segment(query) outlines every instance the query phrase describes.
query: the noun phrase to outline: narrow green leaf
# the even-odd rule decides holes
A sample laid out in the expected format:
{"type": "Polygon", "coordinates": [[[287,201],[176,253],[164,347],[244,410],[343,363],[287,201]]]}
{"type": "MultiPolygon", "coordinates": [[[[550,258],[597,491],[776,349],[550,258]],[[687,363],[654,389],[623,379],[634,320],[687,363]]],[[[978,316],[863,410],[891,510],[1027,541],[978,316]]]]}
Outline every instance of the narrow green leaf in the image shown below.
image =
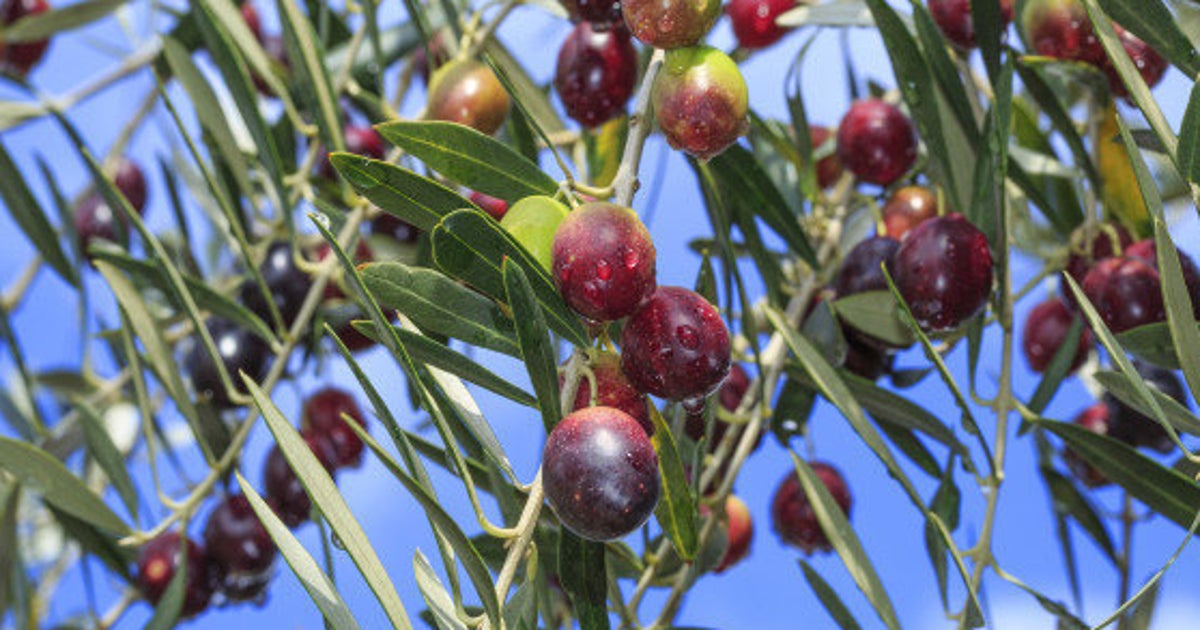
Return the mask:
{"type": "Polygon", "coordinates": [[[507,299],[516,323],[516,334],[520,347],[520,351],[536,395],[546,433],[549,434],[561,419],[561,407],[557,368],[553,347],[544,318],[525,275],[520,266],[505,257],[502,266],[502,273],[507,299]]]}
{"type": "Polygon", "coordinates": [[[515,324],[493,301],[434,270],[411,267],[398,262],[369,263],[361,272],[364,284],[383,308],[399,311],[425,329],[465,341],[473,345],[518,357],[521,350],[517,344],[515,324]]]}
{"type": "Polygon", "coordinates": [[[464,208],[479,210],[474,203],[439,183],[392,164],[349,153],[335,153],[329,156],[331,163],[353,188],[383,210],[403,220],[424,231],[431,231],[442,218],[451,212],[464,208]]]}
{"type": "Polygon", "coordinates": [[[12,43],[29,42],[46,39],[57,33],[76,29],[106,17],[122,5],[126,4],[129,0],[94,0],[58,6],[42,13],[30,14],[5,27],[0,38],[3,42],[12,43]]]}
{"type": "Polygon", "coordinates": [[[46,215],[29,189],[19,170],[2,142],[0,142],[0,172],[5,173],[5,177],[0,177],[0,195],[11,217],[47,263],[66,281],[74,287],[79,287],[78,270],[66,257],[57,236],[46,215]]]}
{"type": "Polygon", "coordinates": [[[163,40],[163,54],[174,76],[184,88],[201,127],[216,146],[217,152],[229,167],[229,173],[235,180],[243,193],[249,195],[253,189],[248,177],[249,169],[243,148],[239,146],[230,126],[229,118],[208,81],[195,64],[190,54],[179,41],[168,37],[163,40]]]}
{"type": "MultiPolygon", "coordinates": [[[[1140,398],[1136,387],[1127,376],[1118,371],[1097,371],[1094,376],[1099,384],[1125,404],[1147,416],[1155,415],[1150,406],[1140,398]]],[[[1183,405],[1169,396],[1154,388],[1150,388],[1150,393],[1168,421],[1177,431],[1200,435],[1200,420],[1183,405]]]]}
{"type": "MultiPolygon", "coordinates": [[[[402,329],[396,330],[414,360],[454,375],[522,405],[537,408],[537,402],[535,397],[462,354],[418,332],[402,329]]],[[[357,321],[352,323],[357,331],[379,342],[381,338],[370,321],[357,321]]]]}
{"type": "Polygon", "coordinates": [[[142,342],[146,358],[171,398],[179,407],[180,411],[187,419],[195,435],[206,451],[206,457],[212,457],[213,453],[197,429],[195,409],[176,363],[170,346],[163,337],[163,326],[151,313],[147,304],[130,281],[112,265],[102,260],[95,260],[95,266],[108,283],[124,314],[131,323],[131,328],[142,342]]]}
{"type": "Polygon", "coordinates": [[[870,336],[894,347],[907,347],[916,342],[916,337],[911,330],[900,318],[897,304],[889,291],[869,291],[841,297],[833,302],[833,307],[839,317],[848,325],[861,331],[870,331],[870,336]]]}
{"type": "Polygon", "coordinates": [[[1156,609],[1161,582],[1155,582],[1151,589],[1147,592],[1133,609],[1128,620],[1127,630],[1150,630],[1156,609]]]}
{"type": "Polygon", "coordinates": [[[885,625],[893,630],[899,628],[900,624],[890,599],[847,518],[824,484],[803,459],[792,452],[793,461],[801,484],[820,526],[853,578],[885,625]]]}
{"type": "Polygon", "coordinates": [[[654,429],[651,439],[658,458],[662,494],[655,513],[661,527],[669,536],[676,553],[687,562],[693,560],[699,550],[699,541],[696,518],[698,513],[697,502],[691,491],[690,484],[672,432],[655,405],[648,405],[654,429]]]}
{"type": "MultiPolygon", "coordinates": [[[[1129,97],[1138,107],[1173,161],[1177,153],[1178,141],[1157,102],[1151,94],[1148,86],[1117,36],[1110,20],[1099,7],[1098,0],[1082,0],[1096,34],[1129,94],[1129,97]]],[[[1158,0],[1152,0],[1147,4],[1154,4],[1158,0]]]]}
{"type": "Polygon", "coordinates": [[[996,0],[970,0],[970,18],[973,25],[974,34],[988,73],[994,86],[1000,82],[999,76],[1001,72],[1000,61],[1003,34],[1007,27],[1006,21],[1002,21],[1000,3],[996,0]]]}
{"type": "Polygon", "coordinates": [[[377,442],[359,428],[351,426],[364,442],[378,457],[388,470],[405,488],[414,499],[421,505],[441,536],[445,538],[457,554],[459,559],[471,580],[493,627],[498,627],[501,616],[500,606],[488,568],[477,550],[458,525],[455,519],[442,508],[437,498],[433,496],[416,480],[398,466],[393,459],[384,452],[377,442]]]}
{"type": "Polygon", "coordinates": [[[806,580],[828,613],[842,630],[857,630],[861,627],[835,591],[808,562],[799,558],[799,563],[806,580]]]}
{"type": "MultiPolygon", "coordinates": [[[[1161,280],[1161,286],[1168,324],[1176,353],[1183,373],[1194,396],[1200,399],[1200,333],[1195,324],[1194,309],[1183,274],[1178,252],[1168,232],[1159,210],[1153,218],[1158,268],[1161,280]]],[[[1150,181],[1147,186],[1155,186],[1150,181]]]]}
{"type": "Polygon", "coordinates": [[[1161,465],[1120,441],[1094,433],[1071,423],[1041,420],[1039,424],[1063,439],[1070,448],[1103,475],[1126,490],[1152,510],[1184,528],[1188,528],[1200,510],[1200,489],[1188,477],[1161,465]]]}
{"type": "Polygon", "coordinates": [[[1094,190],[1100,190],[1103,186],[1090,153],[1084,143],[1074,122],[1054,91],[1042,76],[1036,66],[1023,62],[1017,62],[1015,68],[1028,94],[1048,117],[1053,127],[1062,137],[1071,151],[1075,166],[1083,170],[1094,190]]]}
{"type": "Polygon", "coordinates": [[[570,342],[582,348],[589,345],[588,337],[578,316],[567,307],[544,267],[534,259],[492,218],[479,212],[468,210],[459,210],[448,215],[434,228],[432,236],[433,258],[439,267],[449,275],[464,280],[497,300],[506,294],[500,265],[506,257],[521,266],[542,309],[550,328],[570,342]]]}
{"type": "Polygon", "coordinates": [[[607,608],[607,593],[605,544],[581,539],[564,528],[559,531],[558,560],[558,570],[562,585],[572,601],[574,615],[580,625],[580,630],[608,630],[610,626],[607,608]]]}
{"type": "Polygon", "coordinates": [[[387,139],[424,162],[431,168],[458,183],[474,190],[512,202],[530,195],[554,195],[558,189],[558,184],[531,162],[504,144],[471,128],[454,123],[435,121],[414,122],[400,121],[377,126],[378,131],[387,139]]]}
{"type": "MultiPolygon", "coordinates": [[[[207,281],[188,275],[182,277],[184,284],[193,297],[197,306],[231,321],[253,333],[269,343],[275,344],[279,341],[272,330],[259,316],[252,312],[232,297],[230,292],[217,290],[207,281]]],[[[164,278],[160,267],[154,263],[132,257],[129,253],[110,250],[97,250],[94,254],[94,259],[111,265],[133,276],[140,283],[144,283],[159,289],[170,297],[174,298],[169,282],[164,278]]],[[[184,306],[174,300],[176,308],[183,310],[184,306]]]]}
{"type": "Polygon", "coordinates": [[[89,453],[104,472],[117,492],[133,520],[137,521],[138,511],[138,497],[124,457],[114,444],[101,419],[91,407],[81,401],[74,406],[80,413],[80,423],[83,427],[89,453]]]}
{"type": "Polygon", "coordinates": [[[329,475],[297,431],[283,416],[267,395],[251,378],[242,373],[241,378],[291,468],[295,472],[315,506],[323,515],[381,604],[389,620],[395,628],[412,629],[407,614],[391,580],[358,522],[329,475]]]}
{"type": "Polygon", "coordinates": [[[884,0],[866,0],[891,58],[896,82],[924,140],[933,163],[939,171],[958,208],[969,210],[970,188],[970,173],[963,168],[973,166],[961,156],[950,152],[946,144],[939,96],[920,48],[900,17],[884,0]]]}
{"type": "Polygon", "coordinates": [[[418,548],[414,553],[413,565],[417,586],[432,613],[437,626],[441,630],[467,630],[467,626],[458,619],[454,598],[449,594],[426,557],[418,548]]]}
{"type": "Polygon", "coordinates": [[[1100,0],[1100,4],[1108,15],[1115,21],[1147,43],[1157,52],[1165,57],[1187,75],[1193,77],[1200,73],[1200,58],[1191,42],[1179,27],[1179,23],[1168,7],[1160,0],[1100,0]]]}
{"type": "Polygon", "coordinates": [[[99,529],[89,522],[75,517],[49,503],[48,510],[67,537],[78,543],[82,551],[99,559],[111,573],[128,583],[133,582],[134,577],[130,570],[136,559],[136,550],[118,545],[118,536],[99,529]]]}
{"type": "Polygon", "coordinates": [[[1166,417],[1151,389],[1143,380],[1121,347],[1078,284],[1069,274],[1063,273],[1062,278],[1073,295],[1096,336],[1108,352],[1111,360],[1132,385],[1140,401],[1151,411],[1148,415],[1163,426],[1174,444],[1182,447],[1174,429],[1166,417]]]}
{"type": "Polygon", "coordinates": [[[59,461],[40,449],[20,441],[0,436],[0,466],[19,479],[26,485],[40,493],[45,501],[76,517],[105,530],[118,534],[128,534],[129,526],[117,515],[77,477],[73,474],[59,461]]]}
{"type": "Polygon", "coordinates": [[[316,122],[327,151],[341,151],[345,148],[340,107],[333,89],[329,74],[324,64],[325,51],[321,42],[316,36],[309,21],[301,12],[297,2],[286,0],[275,0],[280,19],[292,70],[299,76],[298,86],[316,112],[316,122]]]}
{"type": "Polygon", "coordinates": [[[1180,128],[1177,156],[1180,174],[1188,181],[1194,184],[1200,184],[1200,82],[1193,86],[1180,128]]]}
{"type": "Polygon", "coordinates": [[[1042,608],[1057,618],[1059,622],[1057,627],[1061,630],[1085,630],[1092,626],[1085,623],[1074,615],[1062,604],[1045,596],[1006,572],[999,572],[1000,576],[1007,581],[1015,585],[1034,597],[1042,608]]]}
{"type": "Polygon", "coordinates": [[[1084,531],[1096,544],[1114,566],[1118,566],[1117,552],[1107,528],[1090,500],[1080,492],[1073,482],[1049,466],[1039,466],[1039,470],[1054,503],[1056,510],[1074,519],[1084,531]]]}
{"type": "Polygon", "coordinates": [[[284,172],[283,163],[275,138],[258,107],[258,98],[251,77],[251,72],[269,85],[288,110],[294,110],[285,86],[271,69],[271,63],[241,17],[240,13],[230,0],[200,0],[195,3],[197,24],[214,63],[221,73],[257,149],[259,161],[271,181],[267,188],[276,207],[290,220],[290,208],[282,197],[284,172]]]}
{"type": "Polygon", "coordinates": [[[978,127],[962,77],[951,56],[947,42],[926,6],[922,3],[912,2],[912,14],[915,30],[929,63],[930,70],[939,87],[947,105],[971,147],[978,150],[980,140],[978,127]]]}
{"type": "Polygon", "coordinates": [[[499,38],[489,38],[484,46],[484,51],[492,63],[500,69],[506,77],[514,100],[519,101],[534,123],[543,130],[550,133],[561,131],[566,128],[557,111],[550,101],[549,94],[534,81],[499,38]]]}
{"type": "Polygon", "coordinates": [[[20,495],[20,484],[14,482],[0,486],[0,522],[0,618],[5,617],[8,609],[9,599],[9,594],[16,591],[11,583],[18,561],[19,540],[17,534],[17,517],[20,495]]]}
{"type": "Polygon", "coordinates": [[[351,611],[330,579],[299,541],[260,496],[254,488],[240,473],[236,473],[237,482],[258,518],[294,574],[328,623],[335,629],[355,629],[359,627],[351,611]]]}
{"type": "MultiPolygon", "coordinates": [[[[1136,327],[1115,335],[1116,340],[1122,348],[1141,359],[1160,367],[1176,370],[1181,368],[1174,346],[1174,338],[1167,322],[1159,322],[1136,327]]],[[[1196,327],[1200,331],[1200,323],[1196,327]]]]}
{"type": "Polygon", "coordinates": [[[812,266],[818,266],[815,251],[797,220],[798,212],[788,207],[785,200],[752,153],[739,145],[733,145],[710,161],[709,166],[719,184],[719,189],[727,192],[731,201],[750,210],[751,214],[760,218],[781,237],[791,250],[812,266]]]}

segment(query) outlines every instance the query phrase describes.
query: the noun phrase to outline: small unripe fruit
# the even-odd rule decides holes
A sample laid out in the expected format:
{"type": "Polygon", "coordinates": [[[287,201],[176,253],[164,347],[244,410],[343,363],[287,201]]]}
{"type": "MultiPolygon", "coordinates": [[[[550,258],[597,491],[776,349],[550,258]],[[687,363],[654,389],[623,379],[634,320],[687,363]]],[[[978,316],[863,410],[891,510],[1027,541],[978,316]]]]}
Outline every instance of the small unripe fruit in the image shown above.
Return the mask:
{"type": "MultiPolygon", "coordinates": [[[[1025,323],[1022,349],[1031,369],[1038,373],[1044,372],[1059,349],[1066,342],[1065,338],[1073,322],[1078,316],[1071,311],[1064,301],[1058,298],[1052,298],[1041,303],[1031,310],[1025,323]]],[[[1068,371],[1072,372],[1079,368],[1088,355],[1093,343],[1092,335],[1088,327],[1082,327],[1080,334],[1077,350],[1068,371]]]]}
{"type": "Polygon", "coordinates": [[[917,156],[917,137],[910,119],[898,108],[879,99],[871,98],[855,102],[843,118],[839,127],[837,137],[839,159],[844,166],[862,181],[886,187],[897,180],[912,168],[917,156]]]}
{"type": "MultiPolygon", "coordinates": [[[[647,397],[631,383],[621,370],[619,356],[611,352],[595,352],[589,365],[594,382],[595,393],[593,398],[593,383],[585,377],[580,379],[574,400],[573,411],[595,406],[610,407],[620,410],[636,420],[649,436],[654,434],[654,427],[650,417],[647,397]]],[[[563,379],[560,374],[560,386],[563,379]]]]}
{"type": "Polygon", "coordinates": [[[246,498],[240,495],[227,495],[209,515],[204,531],[205,548],[220,591],[231,601],[251,601],[262,596],[271,578],[271,570],[278,550],[246,498]]]}
{"type": "Polygon", "coordinates": [[[753,50],[767,47],[781,39],[788,30],[775,23],[778,17],[795,6],[794,0],[731,0],[725,10],[729,17],[736,38],[740,47],[753,50]]]}
{"type": "Polygon", "coordinates": [[[669,50],[653,86],[652,103],[657,123],[670,146],[704,161],[720,153],[748,130],[748,92],[744,79],[733,60],[717,49],[705,46],[669,50]]]}
{"type": "Polygon", "coordinates": [[[629,380],[642,391],[670,400],[689,402],[697,401],[718,387],[730,371],[731,349],[728,331],[717,309],[701,295],[682,287],[659,287],[645,304],[625,322],[621,338],[622,368],[629,380]]]}
{"type": "Polygon", "coordinates": [[[911,231],[896,251],[894,278],[897,289],[908,304],[917,323],[924,331],[932,332],[952,330],[984,308],[992,289],[993,279],[993,260],[986,237],[960,214],[954,213],[926,221],[911,231]]]}
{"type": "Polygon", "coordinates": [[[545,446],[542,465],[545,494],[550,505],[564,526],[583,538],[598,541],[616,540],[639,528],[650,516],[658,502],[660,493],[658,459],[650,440],[638,422],[625,413],[611,407],[591,407],[568,414],[550,433],[545,446]]]}
{"type": "MultiPolygon", "coordinates": [[[[49,38],[27,42],[8,44],[0,41],[0,69],[22,76],[26,76],[42,58],[49,45],[49,38]]],[[[50,4],[45,0],[0,0],[0,24],[8,26],[27,16],[40,14],[50,10],[50,4]]]]}
{"type": "MultiPolygon", "coordinates": [[[[966,51],[976,47],[976,33],[971,12],[971,0],[929,0],[928,5],[934,21],[946,38],[959,49],[966,51]]],[[[1000,0],[1001,20],[1001,30],[1005,29],[1012,20],[1014,16],[1013,0],[1000,0]]]]}
{"type": "Polygon", "coordinates": [[[494,134],[504,123],[510,107],[510,97],[494,73],[487,65],[475,60],[455,60],[444,65],[433,73],[428,92],[428,117],[432,119],[453,122],[468,126],[488,135],[494,134]]]}
{"type": "Polygon", "coordinates": [[[627,29],[622,25],[603,30],[596,30],[590,22],[580,22],[563,44],[558,56],[555,80],[555,87],[569,116],[586,128],[594,128],[622,113],[635,88],[637,76],[637,54],[627,29]]]}
{"type": "Polygon", "coordinates": [[[568,214],[568,208],[549,196],[530,196],[517,201],[505,214],[499,224],[532,255],[548,272],[552,271],[553,259],[553,245],[556,231],[568,214]]]}
{"type": "Polygon", "coordinates": [[[635,37],[644,43],[657,48],[670,49],[693,46],[697,44],[711,28],[720,13],[720,0],[622,0],[622,9],[625,21],[635,37]]]}
{"type": "Polygon", "coordinates": [[[631,315],[655,290],[656,253],[649,232],[633,210],[605,202],[591,202],[583,205],[568,214],[555,233],[552,251],[552,276],[567,305],[586,318],[597,321],[611,321],[631,315]]]}
{"type": "Polygon", "coordinates": [[[326,437],[333,447],[335,455],[334,464],[336,468],[360,466],[364,444],[360,437],[350,428],[342,417],[344,413],[365,429],[366,423],[363,413],[353,396],[347,391],[332,387],[326,387],[316,392],[305,401],[302,411],[301,427],[326,437]]]}
{"type": "MultiPolygon", "coordinates": [[[[1112,483],[1104,475],[1094,468],[1070,448],[1065,448],[1063,452],[1063,458],[1069,469],[1076,478],[1087,487],[1092,488],[1105,486],[1112,483]]],[[[1100,435],[1109,435],[1109,421],[1112,411],[1110,405],[1104,402],[1098,402],[1080,413],[1073,421],[1076,425],[1100,435]]]]}
{"type": "Polygon", "coordinates": [[[728,542],[725,553],[714,572],[721,573],[741,561],[749,552],[754,530],[752,517],[746,504],[739,498],[731,494],[725,500],[725,511],[727,519],[727,538],[728,542]]]}
{"type": "Polygon", "coordinates": [[[902,187],[893,193],[881,210],[885,227],[885,234],[894,239],[900,240],[913,228],[921,223],[938,215],[938,196],[928,188],[913,185],[902,187]]]}
{"type": "Polygon", "coordinates": [[[179,614],[181,618],[188,618],[201,612],[208,606],[213,590],[213,583],[203,547],[173,531],[160,535],[147,543],[139,552],[137,579],[138,586],[145,598],[153,605],[157,605],[164,595],[180,567],[181,556],[186,565],[186,573],[183,600],[179,614]]]}
{"type": "MultiPolygon", "coordinates": [[[[822,529],[810,502],[803,489],[796,472],[790,471],[779,485],[773,498],[771,514],[773,527],[784,543],[798,548],[808,555],[818,551],[827,552],[833,550],[830,542],[822,529]]],[[[825,486],[845,515],[849,518],[852,501],[847,485],[837,469],[823,462],[810,462],[812,470],[825,486]]]]}
{"type": "Polygon", "coordinates": [[[1140,326],[1166,320],[1161,291],[1159,274],[1154,268],[1138,259],[1123,256],[1104,259],[1093,266],[1086,275],[1081,288],[1093,305],[1106,326],[1115,334],[1140,326]]]}

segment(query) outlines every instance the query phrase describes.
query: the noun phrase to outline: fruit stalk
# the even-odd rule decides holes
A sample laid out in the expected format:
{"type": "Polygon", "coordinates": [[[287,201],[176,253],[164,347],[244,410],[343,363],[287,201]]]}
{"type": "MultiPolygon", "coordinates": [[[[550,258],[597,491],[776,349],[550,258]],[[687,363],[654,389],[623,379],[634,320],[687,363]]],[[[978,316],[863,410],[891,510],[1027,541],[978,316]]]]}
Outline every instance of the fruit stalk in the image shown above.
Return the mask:
{"type": "Polygon", "coordinates": [[[629,133],[621,162],[613,182],[613,188],[615,192],[615,204],[630,208],[635,191],[639,188],[638,172],[645,142],[653,126],[650,109],[651,96],[655,80],[665,58],[665,50],[655,49],[642,79],[642,83],[638,91],[633,111],[630,115],[629,133]]]}

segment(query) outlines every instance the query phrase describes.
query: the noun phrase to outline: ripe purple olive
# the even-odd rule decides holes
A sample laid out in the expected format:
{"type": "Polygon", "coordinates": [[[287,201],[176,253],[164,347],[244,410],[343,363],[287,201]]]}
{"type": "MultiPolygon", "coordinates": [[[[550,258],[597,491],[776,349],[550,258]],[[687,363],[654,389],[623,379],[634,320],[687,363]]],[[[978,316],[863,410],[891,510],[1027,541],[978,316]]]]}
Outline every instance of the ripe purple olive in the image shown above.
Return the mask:
{"type": "MultiPolygon", "coordinates": [[[[810,555],[815,552],[827,552],[833,550],[830,542],[821,527],[809,499],[806,495],[795,471],[790,471],[781,482],[774,495],[771,508],[772,526],[784,543],[795,547],[810,555]]],[[[852,502],[852,498],[844,479],[837,469],[823,462],[810,462],[811,468],[824,485],[844,514],[849,518],[852,502]]]]}
{"type": "Polygon", "coordinates": [[[983,309],[991,292],[993,283],[993,261],[986,237],[960,214],[952,213],[923,222],[911,231],[903,241],[895,256],[894,280],[898,290],[908,304],[917,323],[925,332],[936,332],[954,329],[983,309]]]}
{"type": "Polygon", "coordinates": [[[555,80],[555,87],[569,116],[586,128],[594,128],[622,113],[635,88],[637,76],[637,54],[627,29],[622,25],[599,31],[589,22],[581,22],[575,27],[561,47],[558,57],[555,80]]]}
{"type": "MultiPolygon", "coordinates": [[[[1108,435],[1136,447],[1147,447],[1162,453],[1169,453],[1174,446],[1164,427],[1153,418],[1144,414],[1125,404],[1111,394],[1106,393],[1102,401],[1109,406],[1108,435]]],[[[1161,368],[1139,361],[1134,361],[1134,367],[1147,386],[1164,394],[1187,408],[1187,394],[1185,388],[1178,375],[1173,371],[1161,368]]]]}
{"type": "MultiPolygon", "coordinates": [[[[928,5],[934,21],[945,38],[951,42],[958,50],[968,51],[976,47],[976,35],[970,5],[970,0],[928,0],[928,5]]],[[[1000,0],[1001,20],[1001,30],[1005,29],[1014,17],[1014,0],[1000,0]]]]}
{"type": "MultiPolygon", "coordinates": [[[[1063,458],[1069,469],[1076,478],[1088,488],[1102,487],[1111,484],[1110,480],[1089,464],[1080,456],[1068,447],[1063,449],[1063,458]]],[[[1100,435],[1109,435],[1109,424],[1112,411],[1111,405],[1105,402],[1097,402],[1080,413],[1073,421],[1076,425],[1100,435]]]]}
{"type": "Polygon", "coordinates": [[[658,459],[650,440],[638,422],[624,412],[608,407],[590,407],[568,414],[550,433],[545,446],[542,465],[545,494],[550,505],[564,526],[581,537],[597,541],[617,540],[640,527],[650,516],[658,502],[660,493],[658,459]]]}
{"type": "Polygon", "coordinates": [[[597,321],[611,321],[631,315],[655,290],[656,252],[649,232],[633,210],[605,202],[591,202],[576,208],[563,219],[555,234],[552,249],[552,276],[567,305],[586,318],[597,321]]]}
{"type": "MultiPolygon", "coordinates": [[[[309,520],[312,508],[311,501],[306,493],[302,484],[279,447],[275,445],[269,453],[264,463],[263,476],[264,495],[283,523],[292,529],[309,520]]],[[[325,435],[309,429],[301,432],[302,437],[321,465],[332,475],[336,469],[338,456],[332,441],[325,435]]]]}
{"type": "MultiPolygon", "coordinates": [[[[1059,351],[1074,320],[1079,316],[1071,311],[1064,301],[1058,298],[1051,298],[1039,304],[1030,311],[1025,323],[1022,349],[1031,369],[1038,373],[1044,372],[1055,355],[1059,351]]],[[[1077,349],[1068,371],[1072,372],[1079,368],[1087,356],[1093,344],[1092,332],[1084,326],[1080,333],[1077,349]]]]}
{"type": "MultiPolygon", "coordinates": [[[[256,335],[228,321],[214,318],[206,324],[220,359],[238,391],[242,391],[241,380],[237,373],[244,372],[256,381],[263,377],[271,354],[267,343],[256,335]]],[[[183,362],[193,389],[199,398],[210,400],[217,409],[226,409],[233,405],[220,378],[219,370],[200,340],[195,339],[183,362]]]]}
{"type": "Polygon", "coordinates": [[[765,48],[781,39],[788,29],[775,23],[778,17],[796,5],[795,0],[731,0],[724,11],[729,15],[732,29],[740,47],[751,50],[765,48]]]}
{"type": "Polygon", "coordinates": [[[510,107],[510,97],[494,73],[487,65],[475,60],[454,60],[438,68],[431,77],[428,93],[428,117],[432,119],[459,123],[473,128],[487,135],[494,134],[504,123],[510,107]]]}
{"type": "Polygon", "coordinates": [[[209,515],[204,531],[204,544],[214,577],[221,592],[231,601],[252,601],[262,597],[270,580],[277,549],[246,497],[240,494],[226,496],[209,515]]]}
{"type": "Polygon", "coordinates": [[[326,437],[333,447],[335,455],[334,464],[336,468],[361,466],[364,443],[342,418],[343,413],[365,429],[366,423],[364,415],[352,394],[344,390],[333,387],[325,387],[312,394],[305,402],[302,410],[301,427],[326,437]]]}
{"type": "Polygon", "coordinates": [[[672,49],[696,45],[711,28],[721,11],[720,0],[622,0],[622,9],[625,21],[634,36],[645,44],[661,49],[672,49]]]}
{"type": "MultiPolygon", "coordinates": [[[[22,76],[27,75],[42,58],[49,45],[49,39],[45,39],[9,44],[0,41],[0,69],[22,76]]],[[[1,0],[0,5],[0,24],[8,26],[25,17],[40,14],[50,10],[50,4],[45,0],[1,0]]]]}
{"type": "Polygon", "coordinates": [[[164,595],[180,567],[181,556],[186,565],[184,595],[180,613],[181,618],[192,617],[207,608],[213,592],[213,582],[204,549],[198,544],[172,530],[162,534],[147,543],[139,553],[137,564],[137,584],[145,598],[153,605],[157,605],[164,595]]]}
{"type": "MultiPolygon", "coordinates": [[[[1189,255],[1179,250],[1178,255],[1184,283],[1192,303],[1194,319],[1200,320],[1200,269],[1189,255]]],[[[1156,242],[1152,239],[1146,239],[1133,244],[1126,248],[1125,254],[1130,257],[1139,259],[1152,267],[1157,271],[1158,265],[1156,242]]]]}
{"type": "Polygon", "coordinates": [[[667,399],[689,403],[699,400],[719,386],[730,370],[731,349],[728,331],[717,309],[702,296],[688,289],[668,286],[658,288],[642,308],[632,315],[624,325],[621,339],[622,369],[634,386],[647,393],[667,399]]]}
{"type": "Polygon", "coordinates": [[[900,109],[879,99],[871,98],[855,102],[842,119],[837,133],[838,155],[842,164],[862,181],[886,187],[897,180],[912,168],[917,158],[917,136],[910,120],[900,109]]]}
{"type": "Polygon", "coordinates": [[[657,123],[670,146],[703,160],[710,159],[724,150],[748,130],[748,90],[738,67],[727,55],[712,47],[698,46],[669,50],[653,86],[652,103],[657,123]]]}
{"type": "Polygon", "coordinates": [[[1139,259],[1123,256],[1107,258],[1095,264],[1086,275],[1081,288],[1093,305],[1103,321],[1115,334],[1140,326],[1165,320],[1165,313],[1161,291],[1159,274],[1154,268],[1139,259]]]}
{"type": "MultiPolygon", "coordinates": [[[[616,353],[602,351],[594,353],[589,364],[593,380],[581,377],[575,396],[573,410],[578,410],[590,407],[610,407],[620,410],[636,420],[642,427],[648,436],[654,434],[654,427],[650,417],[648,406],[649,402],[645,394],[632,385],[620,368],[620,358],[616,353]]],[[[560,386],[563,379],[560,374],[560,386]]]]}

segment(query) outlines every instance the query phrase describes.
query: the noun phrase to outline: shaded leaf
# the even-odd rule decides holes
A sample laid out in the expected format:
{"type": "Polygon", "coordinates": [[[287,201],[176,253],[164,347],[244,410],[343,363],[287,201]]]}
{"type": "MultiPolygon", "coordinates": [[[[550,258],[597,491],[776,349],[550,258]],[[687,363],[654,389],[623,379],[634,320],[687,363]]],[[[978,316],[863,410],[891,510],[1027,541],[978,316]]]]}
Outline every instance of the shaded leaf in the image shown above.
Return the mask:
{"type": "Polygon", "coordinates": [[[861,627],[854,618],[852,614],[838,596],[836,592],[806,560],[800,559],[799,563],[806,580],[826,610],[842,630],[854,630],[861,627]]]}
{"type": "Polygon", "coordinates": [[[73,286],[79,287],[79,277],[77,268],[67,259],[56,234],[46,215],[29,189],[19,170],[2,142],[0,142],[0,173],[5,173],[5,177],[0,177],[0,195],[11,217],[47,263],[66,281],[73,286]]]}
{"type": "Polygon", "coordinates": [[[507,299],[513,314],[520,351],[536,395],[546,433],[550,433],[560,420],[562,411],[554,350],[541,310],[538,306],[527,279],[520,266],[505,258],[502,264],[502,274],[507,299]]]}
{"type": "Polygon", "coordinates": [[[580,625],[580,630],[608,630],[610,626],[607,610],[606,558],[604,544],[582,539],[564,528],[559,531],[558,569],[562,585],[572,601],[574,614],[580,625]]]}
{"type": "Polygon", "coordinates": [[[676,552],[685,561],[692,561],[699,550],[699,541],[696,519],[698,509],[695,498],[692,494],[690,484],[672,432],[655,405],[650,404],[648,408],[655,431],[650,437],[658,458],[662,494],[655,511],[659,524],[668,535],[676,552]]]}
{"type": "Polygon", "coordinates": [[[357,191],[383,210],[424,231],[431,231],[443,217],[453,211],[464,208],[479,209],[474,203],[439,183],[392,164],[349,153],[334,153],[329,156],[330,161],[340,174],[357,191]]]}
{"type": "Polygon", "coordinates": [[[0,436],[0,466],[19,479],[26,485],[40,493],[45,501],[80,519],[113,533],[124,534],[129,532],[129,526],[118,516],[77,477],[73,474],[59,461],[40,449],[20,441],[0,436]]]}

